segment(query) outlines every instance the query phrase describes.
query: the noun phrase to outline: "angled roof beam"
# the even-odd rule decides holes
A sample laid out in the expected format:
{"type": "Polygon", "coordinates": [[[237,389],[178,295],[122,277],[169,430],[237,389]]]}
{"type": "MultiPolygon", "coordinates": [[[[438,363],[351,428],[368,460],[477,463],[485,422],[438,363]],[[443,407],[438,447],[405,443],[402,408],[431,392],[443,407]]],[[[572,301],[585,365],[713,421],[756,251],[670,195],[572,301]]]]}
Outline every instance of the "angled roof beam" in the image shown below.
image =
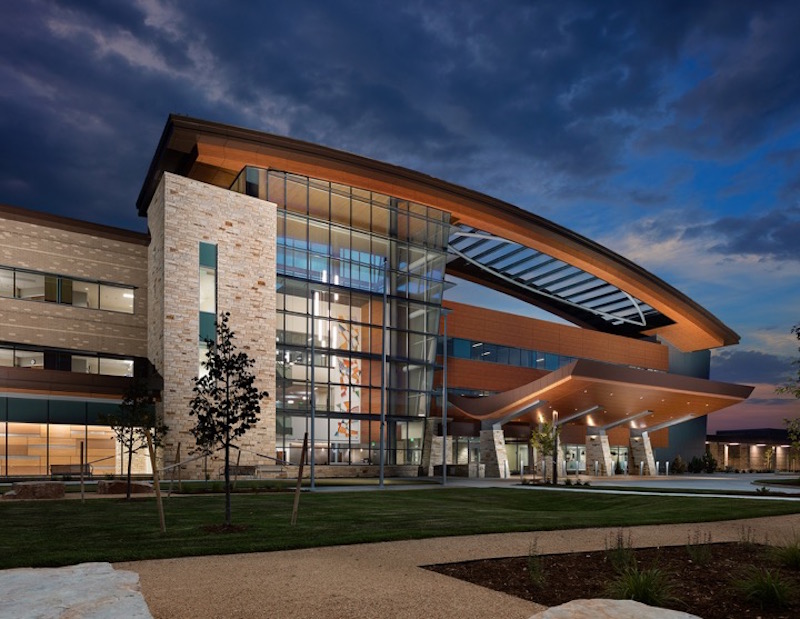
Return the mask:
{"type": "Polygon", "coordinates": [[[602,434],[613,428],[634,420],[653,414],[653,411],[649,410],[645,410],[635,414],[627,416],[621,419],[612,422],[603,426],[599,426],[587,429],[587,433],[597,433],[602,434]],[[595,430],[600,432],[591,432],[591,430],[595,430]]]}
{"type": "Polygon", "coordinates": [[[584,410],[567,416],[558,420],[555,426],[561,426],[581,418],[588,415],[597,410],[601,408],[599,405],[594,405],[584,410]]]}
{"type": "Polygon", "coordinates": [[[547,400],[538,400],[538,399],[530,404],[523,405],[502,418],[492,422],[491,424],[493,430],[500,430],[503,425],[515,419],[520,417],[526,413],[539,407],[547,403],[547,400]]]}
{"type": "Polygon", "coordinates": [[[651,427],[647,427],[639,429],[642,432],[655,432],[690,420],[696,418],[694,414],[689,414],[673,420],[666,421],[651,427]]]}

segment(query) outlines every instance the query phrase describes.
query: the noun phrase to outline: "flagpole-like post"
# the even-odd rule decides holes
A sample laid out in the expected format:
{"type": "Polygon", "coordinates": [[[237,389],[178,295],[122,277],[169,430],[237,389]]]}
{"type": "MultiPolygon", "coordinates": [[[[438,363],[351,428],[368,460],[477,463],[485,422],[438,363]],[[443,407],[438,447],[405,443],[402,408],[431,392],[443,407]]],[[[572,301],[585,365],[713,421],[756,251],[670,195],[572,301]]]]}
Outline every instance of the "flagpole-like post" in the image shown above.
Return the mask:
{"type": "Polygon", "coordinates": [[[388,261],[384,257],[383,270],[383,295],[382,318],[382,342],[381,365],[381,385],[380,408],[379,460],[379,488],[384,489],[385,447],[386,400],[387,345],[386,343],[387,327],[388,293],[388,261]]]}

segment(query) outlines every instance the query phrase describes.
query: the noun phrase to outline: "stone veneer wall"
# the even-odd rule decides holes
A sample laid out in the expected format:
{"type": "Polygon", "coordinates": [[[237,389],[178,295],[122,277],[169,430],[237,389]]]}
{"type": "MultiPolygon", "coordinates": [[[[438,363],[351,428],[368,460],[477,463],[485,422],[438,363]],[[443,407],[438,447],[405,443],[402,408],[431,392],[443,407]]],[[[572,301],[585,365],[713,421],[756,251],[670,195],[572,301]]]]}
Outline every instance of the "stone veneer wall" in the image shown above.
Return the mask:
{"type": "MultiPolygon", "coordinates": [[[[80,278],[124,284],[136,287],[133,314],[128,314],[61,304],[0,297],[0,339],[17,343],[143,357],[147,355],[147,315],[148,301],[147,278],[147,247],[144,243],[106,237],[88,227],[86,232],[65,229],[56,223],[49,226],[46,219],[40,224],[4,216],[0,212],[0,265],[20,268],[80,278]]],[[[80,228],[78,221],[72,228],[80,228]]]]}
{"type": "MultiPolygon", "coordinates": [[[[423,476],[434,476],[435,467],[441,467],[443,460],[442,448],[445,442],[442,436],[437,436],[436,432],[438,428],[439,419],[435,418],[428,418],[425,422],[425,426],[420,468],[423,476]]],[[[453,464],[453,440],[452,436],[448,436],[446,442],[447,456],[447,464],[453,464]]]]}
{"type": "MultiPolygon", "coordinates": [[[[194,417],[189,416],[189,405],[199,366],[199,243],[204,242],[218,245],[217,292],[217,313],[228,311],[231,315],[230,325],[236,336],[236,345],[256,361],[257,388],[270,392],[270,397],[262,401],[260,420],[239,442],[242,451],[240,464],[271,464],[255,453],[275,456],[275,366],[276,308],[275,304],[276,266],[276,209],[274,204],[165,172],[148,210],[148,220],[151,236],[149,261],[150,315],[148,339],[148,356],[165,380],[161,406],[169,430],[164,446],[166,460],[172,460],[179,442],[183,461],[196,444],[189,430],[194,424],[194,417]]],[[[184,476],[199,477],[203,475],[203,459],[188,464],[184,476]]],[[[209,473],[214,477],[221,464],[219,460],[209,462],[209,473]]]]}
{"type": "Polygon", "coordinates": [[[644,475],[657,475],[654,456],[649,436],[646,432],[636,435],[632,434],[630,438],[630,448],[629,455],[630,463],[629,474],[638,475],[640,471],[640,463],[645,463],[641,473],[644,475]]]}
{"type": "Polygon", "coordinates": [[[599,474],[602,476],[613,476],[615,464],[611,456],[610,450],[609,439],[605,433],[598,435],[591,435],[586,437],[586,466],[587,474],[593,475],[595,460],[599,465],[599,474]]]}
{"type": "Polygon", "coordinates": [[[508,462],[504,435],[502,430],[480,430],[480,443],[481,463],[485,464],[485,476],[488,478],[507,478],[508,462]]]}

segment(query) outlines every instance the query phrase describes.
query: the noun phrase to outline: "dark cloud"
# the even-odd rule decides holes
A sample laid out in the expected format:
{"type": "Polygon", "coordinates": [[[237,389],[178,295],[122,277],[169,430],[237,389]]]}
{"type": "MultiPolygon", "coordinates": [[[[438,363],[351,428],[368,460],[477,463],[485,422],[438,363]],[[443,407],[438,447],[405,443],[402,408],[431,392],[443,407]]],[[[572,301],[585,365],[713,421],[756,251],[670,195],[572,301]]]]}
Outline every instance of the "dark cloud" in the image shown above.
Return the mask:
{"type": "Polygon", "coordinates": [[[778,207],[759,215],[730,216],[712,219],[707,211],[699,209],[663,211],[657,216],[638,220],[631,228],[636,236],[656,243],[675,239],[683,241],[703,241],[706,252],[729,256],[749,255],[780,261],[800,262],[800,205],[782,208],[778,207]]]}
{"type": "MultiPolygon", "coordinates": [[[[141,226],[132,216],[119,220],[117,210],[131,208],[167,113],[175,112],[291,135],[412,167],[455,182],[503,196],[529,195],[554,201],[606,198],[649,208],[669,203],[669,183],[614,189],[612,179],[626,168],[631,145],[645,134],[656,147],[666,144],[698,153],[700,139],[706,147],[756,144],[796,119],[799,43],[790,33],[800,11],[793,3],[667,2],[510,1],[497,4],[467,1],[406,3],[341,1],[301,5],[271,4],[160,1],[59,3],[40,0],[9,5],[0,28],[0,74],[6,90],[0,98],[0,128],[5,146],[0,153],[2,200],[36,208],[61,209],[95,220],[112,211],[114,221],[141,226]],[[669,130],[654,134],[649,127],[666,125],[669,130]],[[700,68],[687,73],[690,61],[700,68]]],[[[787,151],[784,167],[797,168],[787,151]]]]}
{"type": "MultiPolygon", "coordinates": [[[[789,358],[762,352],[747,350],[723,350],[713,355],[711,361],[711,378],[718,381],[748,384],[767,384],[778,385],[783,383],[792,376],[793,367],[789,358]]],[[[786,400],[775,398],[775,402],[781,402],[785,404],[786,400]]]]}
{"type": "Polygon", "coordinates": [[[778,208],[757,217],[725,217],[710,224],[688,227],[684,234],[688,238],[702,236],[719,240],[710,244],[709,251],[729,255],[759,255],[779,260],[800,261],[800,205],[784,208],[778,208]]]}

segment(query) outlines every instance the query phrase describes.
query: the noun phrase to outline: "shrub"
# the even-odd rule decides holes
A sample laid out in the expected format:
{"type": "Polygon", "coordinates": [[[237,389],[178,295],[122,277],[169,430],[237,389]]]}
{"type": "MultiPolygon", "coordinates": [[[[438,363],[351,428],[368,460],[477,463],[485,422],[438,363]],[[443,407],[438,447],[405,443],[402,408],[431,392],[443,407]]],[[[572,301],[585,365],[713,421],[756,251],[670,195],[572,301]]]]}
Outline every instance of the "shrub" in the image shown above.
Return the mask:
{"type": "Polygon", "coordinates": [[[711,532],[706,532],[701,536],[700,531],[695,531],[693,535],[688,535],[686,547],[687,552],[692,562],[698,565],[707,565],[711,560],[711,552],[710,545],[712,542],[711,532]]]}
{"type": "Polygon", "coordinates": [[[792,583],[777,571],[753,566],[748,566],[733,583],[735,589],[748,601],[757,605],[761,608],[773,607],[782,608],[787,606],[794,593],[792,583]]]}
{"type": "Polygon", "coordinates": [[[538,552],[537,540],[535,539],[529,544],[528,559],[528,573],[530,581],[535,587],[542,587],[545,582],[545,572],[543,568],[541,558],[538,552]]]}
{"type": "Polygon", "coordinates": [[[795,570],[800,570],[800,535],[795,534],[794,538],[779,546],[774,547],[771,552],[774,560],[784,567],[795,570]]]}
{"type": "Polygon", "coordinates": [[[605,555],[613,570],[618,573],[621,573],[629,568],[636,567],[636,556],[632,547],[630,533],[629,533],[626,541],[622,530],[618,530],[615,536],[609,535],[605,542],[605,555]]]}
{"type": "Polygon", "coordinates": [[[693,473],[694,474],[702,472],[704,467],[702,459],[694,456],[690,461],[687,467],[689,473],[693,473]]]}
{"type": "Polygon", "coordinates": [[[754,531],[751,527],[742,525],[739,530],[739,536],[738,543],[742,548],[744,550],[752,551],[756,547],[755,535],[754,531]]]}
{"type": "Polygon", "coordinates": [[[662,607],[677,600],[672,593],[673,588],[669,578],[665,573],[656,568],[641,569],[636,565],[628,567],[617,575],[609,584],[607,588],[607,593],[611,598],[633,600],[647,605],[662,607]]]}
{"type": "Polygon", "coordinates": [[[702,461],[703,467],[703,471],[708,474],[714,473],[717,470],[718,466],[717,460],[714,458],[709,449],[707,449],[703,457],[702,461]]]}
{"type": "Polygon", "coordinates": [[[673,461],[671,465],[671,470],[673,474],[684,474],[687,470],[687,466],[685,462],[679,454],[673,461]]]}

